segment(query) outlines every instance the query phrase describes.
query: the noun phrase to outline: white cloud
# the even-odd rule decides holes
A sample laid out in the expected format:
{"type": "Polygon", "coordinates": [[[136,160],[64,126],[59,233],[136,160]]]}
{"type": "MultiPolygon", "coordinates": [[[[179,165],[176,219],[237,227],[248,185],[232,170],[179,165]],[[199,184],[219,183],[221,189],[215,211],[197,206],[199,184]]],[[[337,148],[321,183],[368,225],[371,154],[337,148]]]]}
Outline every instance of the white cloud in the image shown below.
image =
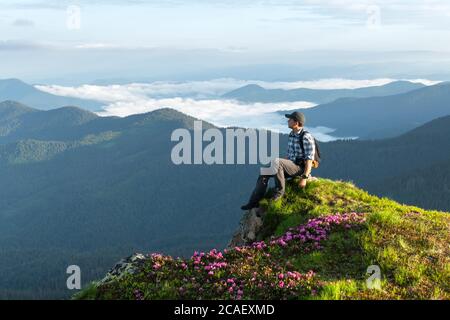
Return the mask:
{"type": "Polygon", "coordinates": [[[119,48],[121,47],[113,44],[99,43],[83,43],[81,44],[75,45],[74,48],[79,49],[110,49],[119,48]]]}
{"type": "MultiPolygon", "coordinates": [[[[74,39],[68,36],[65,29],[60,27],[62,12],[71,2],[83,8],[83,26],[79,31],[79,38],[89,42],[103,41],[122,46],[134,46],[142,44],[161,46],[224,48],[228,51],[241,51],[241,47],[266,52],[276,48],[287,50],[321,49],[326,44],[327,48],[354,50],[374,49],[393,50],[401,50],[405,49],[420,50],[425,47],[431,50],[446,50],[445,41],[437,41],[442,35],[448,36],[448,18],[450,7],[448,0],[245,0],[187,0],[155,1],[133,0],[90,1],[84,0],[71,1],[49,0],[1,0],[0,8],[17,16],[26,14],[32,17],[38,27],[34,34],[26,34],[19,28],[4,32],[12,38],[20,38],[42,40],[63,43],[74,39]],[[382,31],[368,33],[364,26],[372,14],[366,9],[374,5],[380,8],[382,19],[382,31]],[[360,36],[367,39],[367,43],[359,40],[360,36]]],[[[96,46],[91,47],[88,42],[87,48],[100,49],[96,46]]]]}
{"type": "Polygon", "coordinates": [[[219,126],[235,126],[237,121],[248,120],[249,118],[275,112],[279,110],[289,110],[307,108],[315,106],[313,103],[307,102],[265,103],[242,104],[232,100],[197,100],[189,98],[178,98],[152,99],[129,101],[121,101],[110,104],[106,107],[104,112],[98,113],[101,115],[112,115],[125,116],[138,113],[142,113],[166,107],[169,107],[190,115],[213,123],[219,126]]]}
{"type": "Polygon", "coordinates": [[[5,50],[36,50],[45,49],[47,44],[34,42],[33,41],[13,40],[0,40],[0,51],[5,50]]]}
{"type": "MultiPolygon", "coordinates": [[[[316,105],[308,102],[268,103],[263,103],[241,104],[231,100],[198,100],[187,98],[172,98],[168,99],[151,99],[139,101],[119,102],[113,103],[107,106],[104,112],[97,113],[102,116],[124,116],[132,114],[148,112],[162,108],[169,107],[199,119],[207,121],[219,127],[227,127],[234,126],[246,128],[252,128],[265,129],[288,134],[290,130],[287,126],[287,119],[275,112],[281,110],[297,110],[314,107],[316,105]]],[[[331,128],[319,127],[308,127],[308,129],[319,141],[330,141],[339,139],[331,135],[335,130],[331,128]]],[[[352,137],[344,137],[348,139],[352,137]]]]}
{"type": "MultiPolygon", "coordinates": [[[[110,85],[106,86],[88,85],[84,85],[77,87],[70,87],[54,85],[44,85],[36,86],[38,89],[58,95],[75,97],[87,99],[99,100],[105,102],[127,101],[136,99],[157,98],[187,97],[199,99],[217,98],[225,93],[249,84],[257,84],[267,89],[292,89],[299,88],[322,89],[353,89],[365,87],[385,85],[399,79],[382,78],[378,79],[364,80],[340,79],[341,78],[305,81],[283,82],[271,82],[256,80],[241,80],[229,78],[221,78],[205,81],[157,81],[149,83],[134,83],[122,85],[110,85]]],[[[441,82],[424,79],[401,79],[404,80],[427,85],[431,85],[441,82]]]]}
{"type": "Polygon", "coordinates": [[[12,22],[13,27],[14,26],[19,27],[31,27],[35,25],[33,21],[28,19],[17,19],[12,22]]]}
{"type": "MultiPolygon", "coordinates": [[[[274,112],[281,110],[295,110],[314,107],[314,103],[304,101],[275,103],[241,103],[235,100],[219,99],[218,97],[224,93],[250,83],[255,83],[267,88],[281,88],[285,89],[300,88],[328,89],[343,88],[358,88],[385,84],[396,80],[394,79],[356,80],[342,79],[325,79],[313,81],[281,82],[247,81],[226,78],[207,81],[173,82],[160,81],[149,83],[135,83],[124,85],[110,85],[106,86],[86,85],[71,87],[52,85],[42,85],[36,86],[37,89],[57,95],[74,97],[101,101],[105,103],[104,111],[97,113],[102,116],[126,116],[134,114],[143,113],[167,107],[171,108],[192,116],[212,123],[220,127],[235,126],[254,128],[262,128],[286,133],[289,131],[286,125],[286,119],[274,112]]],[[[328,141],[334,139],[331,135],[333,129],[327,128],[309,128],[321,141],[328,141]]],[[[436,82],[424,79],[417,79],[412,81],[430,85],[436,82]]]]}
{"type": "Polygon", "coordinates": [[[63,96],[75,97],[84,99],[95,100],[106,102],[129,101],[141,99],[145,97],[144,95],[140,95],[132,90],[133,85],[112,85],[106,86],[88,85],[84,85],[76,87],[52,85],[36,85],[35,87],[40,90],[53,94],[63,96]]]}
{"type": "Polygon", "coordinates": [[[216,97],[235,89],[248,83],[247,81],[243,81],[231,79],[216,79],[209,81],[195,81],[185,82],[163,81],[158,81],[150,83],[134,83],[123,85],[110,85],[106,86],[84,85],[77,87],[67,87],[54,85],[46,86],[36,86],[38,89],[59,95],[78,97],[99,100],[107,102],[126,100],[137,98],[156,98],[167,97],[186,96],[198,98],[216,97]]]}
{"type": "MultiPolygon", "coordinates": [[[[168,82],[157,82],[146,84],[112,85],[107,86],[85,85],[77,87],[51,86],[36,86],[36,88],[53,94],[101,101],[105,103],[104,111],[97,113],[102,116],[127,116],[133,114],[144,113],[162,108],[169,107],[192,116],[212,123],[218,126],[235,126],[254,127],[272,129],[273,122],[268,122],[266,117],[272,117],[271,113],[281,110],[289,110],[307,108],[315,106],[313,103],[301,101],[297,102],[271,103],[260,103],[244,104],[233,100],[215,99],[208,99],[203,97],[214,95],[218,95],[245,84],[245,82],[229,79],[219,79],[211,81],[200,81],[180,83],[168,82]],[[180,95],[192,94],[196,97],[180,97],[180,95]],[[155,96],[171,96],[163,98],[155,98],[155,96]],[[204,99],[198,99],[199,95],[204,99]]],[[[285,119],[281,119],[283,124],[285,119]]]]}

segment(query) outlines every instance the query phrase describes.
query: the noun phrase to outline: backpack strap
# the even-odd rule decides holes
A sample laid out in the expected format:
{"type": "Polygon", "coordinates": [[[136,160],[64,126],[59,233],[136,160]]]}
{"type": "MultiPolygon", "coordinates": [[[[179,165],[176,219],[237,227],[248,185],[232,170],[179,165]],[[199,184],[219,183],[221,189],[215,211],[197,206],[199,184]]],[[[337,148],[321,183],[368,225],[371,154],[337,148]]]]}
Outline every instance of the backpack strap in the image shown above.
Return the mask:
{"type": "MultiPolygon", "coordinates": [[[[315,151],[315,157],[313,161],[312,167],[314,168],[318,168],[321,156],[320,151],[318,147],[317,141],[313,136],[315,151]]],[[[305,130],[303,130],[301,134],[300,143],[300,145],[303,155],[305,155],[304,144],[304,135],[309,132],[305,130]]],[[[302,160],[304,160],[303,158],[302,160]]]]}
{"type": "MultiPolygon", "coordinates": [[[[304,137],[305,133],[307,133],[309,132],[303,129],[301,134],[300,137],[300,145],[302,152],[303,156],[305,156],[304,141],[304,137]]],[[[302,160],[304,160],[303,158],[302,160]]]]}

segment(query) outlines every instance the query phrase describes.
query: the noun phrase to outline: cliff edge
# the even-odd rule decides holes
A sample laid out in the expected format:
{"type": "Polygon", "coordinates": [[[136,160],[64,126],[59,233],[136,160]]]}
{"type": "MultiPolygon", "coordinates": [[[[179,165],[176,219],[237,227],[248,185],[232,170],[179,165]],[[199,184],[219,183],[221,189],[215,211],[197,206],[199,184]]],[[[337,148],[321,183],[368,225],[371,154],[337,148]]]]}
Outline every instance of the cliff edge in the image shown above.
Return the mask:
{"type": "Polygon", "coordinates": [[[296,180],[288,182],[286,197],[275,202],[265,199],[261,203],[261,207],[244,213],[239,227],[226,249],[220,251],[215,249],[208,252],[194,252],[191,258],[175,258],[160,254],[136,254],[120,262],[101,280],[90,285],[75,297],[79,299],[450,299],[450,215],[444,212],[428,211],[413,206],[403,205],[388,199],[375,197],[347,182],[319,179],[308,184],[305,190],[298,189],[296,180]]]}

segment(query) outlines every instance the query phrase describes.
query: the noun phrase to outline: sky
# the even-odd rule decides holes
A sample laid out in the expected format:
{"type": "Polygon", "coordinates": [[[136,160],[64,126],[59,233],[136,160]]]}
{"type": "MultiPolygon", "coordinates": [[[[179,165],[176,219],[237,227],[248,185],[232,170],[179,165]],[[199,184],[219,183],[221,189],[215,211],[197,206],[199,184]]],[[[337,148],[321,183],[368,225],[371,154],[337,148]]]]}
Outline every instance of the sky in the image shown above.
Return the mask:
{"type": "MultiPolygon", "coordinates": [[[[320,66],[346,67],[352,65],[387,64],[384,69],[391,70],[391,65],[395,65],[397,73],[418,76],[439,73],[443,65],[449,66],[450,36],[450,2],[446,0],[302,0],[169,0],[165,1],[115,0],[104,1],[70,0],[1,0],[0,8],[0,78],[16,77],[35,82],[79,83],[101,79],[136,78],[171,78],[184,74],[188,77],[209,78],[226,73],[229,68],[235,68],[229,75],[243,78],[252,73],[267,77],[272,71],[250,70],[246,73],[240,66],[297,65],[303,75],[313,67],[312,77],[321,75],[320,66]]],[[[340,70],[328,71],[330,76],[339,76],[340,70]]],[[[287,77],[287,71],[278,77],[287,77]]],[[[348,74],[357,76],[359,71],[348,74]]]]}
{"type": "Polygon", "coordinates": [[[300,1],[228,0],[142,1],[136,0],[90,1],[76,0],[72,1],[58,0],[2,0],[0,5],[1,13],[0,19],[3,41],[16,41],[26,43],[32,42],[37,45],[78,48],[103,48],[174,47],[182,49],[205,48],[234,51],[245,50],[270,50],[276,47],[283,50],[326,49],[365,50],[369,49],[384,50],[423,50],[423,46],[433,51],[448,51],[448,44],[439,40],[450,39],[450,3],[446,0],[304,0],[300,1]]]}
{"type": "MultiPolygon", "coordinates": [[[[283,120],[273,113],[277,110],[292,110],[315,106],[314,101],[300,101],[282,104],[242,104],[235,101],[219,99],[221,94],[249,83],[256,83],[268,88],[354,88],[383,84],[399,79],[412,79],[431,85],[438,81],[450,79],[450,0],[149,0],[0,0],[0,79],[18,78],[34,85],[39,89],[56,94],[105,101],[105,109],[99,114],[123,116],[168,107],[211,121],[220,126],[235,125],[250,127],[256,126],[281,131],[286,129],[283,120]]],[[[329,138],[330,128],[316,128],[325,140],[329,138]]]]}

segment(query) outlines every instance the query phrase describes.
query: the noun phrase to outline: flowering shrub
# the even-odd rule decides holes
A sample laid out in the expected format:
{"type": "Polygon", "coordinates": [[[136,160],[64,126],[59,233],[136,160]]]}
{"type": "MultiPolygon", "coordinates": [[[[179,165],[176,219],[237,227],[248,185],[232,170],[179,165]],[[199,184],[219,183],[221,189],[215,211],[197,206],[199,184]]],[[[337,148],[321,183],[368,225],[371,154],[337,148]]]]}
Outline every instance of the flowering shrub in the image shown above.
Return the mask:
{"type": "MultiPolygon", "coordinates": [[[[293,247],[308,246],[305,250],[308,251],[312,249],[322,249],[320,242],[326,239],[332,227],[338,226],[342,226],[347,229],[350,228],[356,224],[360,224],[364,222],[365,218],[362,214],[354,213],[347,214],[339,214],[321,217],[314,219],[310,219],[306,225],[302,225],[296,228],[290,228],[286,234],[278,238],[271,241],[269,245],[277,245],[283,247],[287,247],[290,242],[293,247]]],[[[264,246],[264,244],[256,243],[255,246],[264,246]]]]}
{"type": "Polygon", "coordinates": [[[299,254],[322,249],[322,243],[334,229],[339,228],[347,229],[356,227],[365,222],[364,214],[354,213],[325,216],[310,220],[304,225],[289,229],[283,236],[263,241],[255,242],[249,246],[237,247],[220,251],[214,249],[208,252],[196,252],[188,259],[174,258],[155,253],[148,256],[143,268],[137,274],[129,275],[122,280],[100,286],[98,293],[107,292],[113,296],[108,298],[143,299],[263,299],[295,299],[313,296],[320,290],[321,283],[316,274],[312,270],[306,273],[297,272],[287,259],[292,254],[299,254]]]}

